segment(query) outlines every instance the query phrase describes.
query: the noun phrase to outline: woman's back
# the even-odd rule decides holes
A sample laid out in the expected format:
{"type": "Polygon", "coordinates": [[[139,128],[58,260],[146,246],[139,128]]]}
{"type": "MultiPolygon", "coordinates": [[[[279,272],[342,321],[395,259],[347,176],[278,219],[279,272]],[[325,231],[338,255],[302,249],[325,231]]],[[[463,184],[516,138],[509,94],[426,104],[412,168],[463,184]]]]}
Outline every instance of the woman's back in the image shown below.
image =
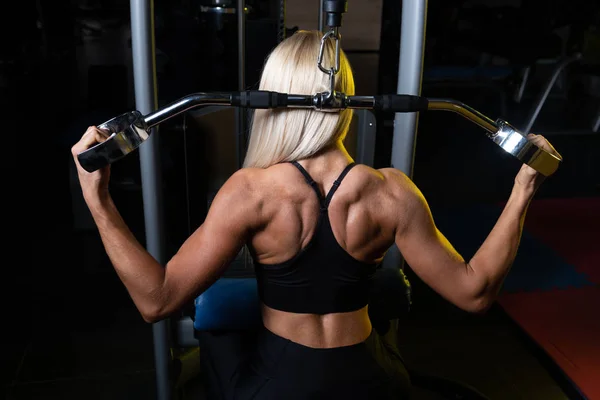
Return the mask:
{"type": "MultiPolygon", "coordinates": [[[[339,269],[346,269],[349,274],[353,264],[365,269],[365,273],[381,260],[389,247],[393,244],[398,221],[391,206],[395,202],[385,171],[378,171],[363,165],[358,165],[348,172],[337,189],[332,190],[335,181],[351,161],[343,149],[336,147],[320,155],[300,162],[299,168],[304,169],[316,183],[322,199],[331,191],[333,195],[326,211],[333,235],[336,243],[331,243],[332,248],[339,245],[341,253],[334,261],[339,269]]],[[[321,205],[317,194],[297,167],[290,163],[282,163],[263,170],[247,171],[253,175],[249,180],[260,202],[261,229],[254,233],[250,243],[255,260],[261,266],[276,266],[291,260],[306,249],[317,233],[321,205]]],[[[366,305],[349,312],[315,313],[307,312],[299,313],[280,311],[263,304],[263,322],[267,328],[277,334],[294,342],[311,347],[324,348],[347,346],[364,341],[370,334],[371,328],[366,305]]],[[[316,285],[319,277],[315,276],[306,285],[316,285]]],[[[281,291],[281,296],[295,294],[293,290],[281,291]]],[[[309,299],[291,299],[298,302],[309,302],[309,299]]],[[[366,296],[366,293],[355,293],[356,297],[366,296]]],[[[313,266],[303,265],[298,268],[310,268],[313,266]]],[[[335,287],[322,289],[333,291],[335,287]]]]}

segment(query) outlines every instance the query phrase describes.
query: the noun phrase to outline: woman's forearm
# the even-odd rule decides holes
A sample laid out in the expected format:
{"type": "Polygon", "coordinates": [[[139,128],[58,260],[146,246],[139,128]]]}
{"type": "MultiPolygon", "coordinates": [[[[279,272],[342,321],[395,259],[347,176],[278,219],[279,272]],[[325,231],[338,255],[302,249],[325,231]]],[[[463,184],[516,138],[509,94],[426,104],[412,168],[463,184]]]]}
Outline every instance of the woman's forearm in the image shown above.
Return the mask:
{"type": "Polygon", "coordinates": [[[478,282],[479,294],[481,298],[486,300],[491,304],[499,292],[505,278],[510,270],[516,255],[521,238],[526,212],[536,189],[523,187],[516,183],[501,215],[489,235],[469,263],[478,282]]]}
{"type": "Polygon", "coordinates": [[[154,320],[160,312],[162,301],[162,290],[164,282],[165,270],[146,250],[135,237],[125,223],[110,197],[102,201],[87,202],[102,239],[106,251],[116,271],[145,320],[154,320]]]}

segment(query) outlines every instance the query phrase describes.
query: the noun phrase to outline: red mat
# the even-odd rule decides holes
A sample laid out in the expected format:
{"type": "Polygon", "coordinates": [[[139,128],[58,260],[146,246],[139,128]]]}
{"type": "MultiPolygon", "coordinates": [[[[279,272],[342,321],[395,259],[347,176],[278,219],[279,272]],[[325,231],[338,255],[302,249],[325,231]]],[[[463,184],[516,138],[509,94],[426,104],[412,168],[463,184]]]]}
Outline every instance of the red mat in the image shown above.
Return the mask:
{"type": "Polygon", "coordinates": [[[542,242],[549,246],[579,272],[586,274],[589,280],[600,284],[600,198],[578,198],[574,199],[546,199],[533,201],[526,216],[525,229],[542,242]]]}
{"type": "Polygon", "coordinates": [[[509,315],[536,341],[557,364],[586,397],[590,400],[600,399],[600,318],[599,314],[600,304],[600,290],[597,286],[556,291],[508,294],[502,296],[499,302],[509,315]]]}
{"type": "Polygon", "coordinates": [[[586,198],[582,199],[551,199],[532,202],[524,228],[539,240],[552,248],[556,253],[580,272],[586,274],[589,280],[599,285],[561,290],[524,292],[525,293],[503,293],[499,299],[499,303],[506,311],[554,360],[571,380],[589,400],[600,400],[600,202],[600,198],[586,198]]]}

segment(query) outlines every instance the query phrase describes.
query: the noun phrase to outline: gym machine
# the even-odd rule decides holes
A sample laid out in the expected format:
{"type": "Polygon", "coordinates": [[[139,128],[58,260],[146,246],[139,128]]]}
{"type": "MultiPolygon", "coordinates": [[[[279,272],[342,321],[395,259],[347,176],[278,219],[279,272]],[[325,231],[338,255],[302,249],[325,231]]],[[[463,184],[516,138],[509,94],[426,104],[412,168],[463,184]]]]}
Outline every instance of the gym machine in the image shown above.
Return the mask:
{"type": "Polygon", "coordinates": [[[150,129],[177,115],[194,108],[209,105],[223,105],[255,109],[294,108],[308,108],[320,111],[339,111],[345,109],[369,109],[399,113],[420,112],[430,110],[443,110],[455,112],[486,130],[490,139],[507,152],[547,177],[556,171],[561,160],[555,156],[538,147],[507,122],[500,119],[495,121],[459,101],[448,99],[428,99],[418,96],[404,95],[349,96],[333,91],[334,74],[331,69],[331,90],[313,95],[297,95],[263,91],[253,91],[222,93],[197,93],[184,97],[157,111],[144,116],[138,111],[128,112],[99,125],[99,129],[105,129],[112,133],[108,139],[79,154],[78,159],[83,168],[92,172],[117,161],[138,148],[143,142],[150,138],[150,129]]]}
{"type": "MultiPolygon", "coordinates": [[[[242,85],[239,92],[209,93],[197,93],[186,96],[157,111],[153,39],[153,8],[150,0],[131,0],[131,23],[136,105],[137,111],[122,114],[98,126],[112,133],[109,138],[79,154],[77,158],[84,169],[91,172],[118,161],[140,147],[140,158],[147,246],[149,253],[162,264],[166,264],[161,213],[160,167],[155,133],[159,125],[169,119],[194,108],[208,106],[228,106],[240,109],[291,108],[306,108],[326,112],[333,112],[345,109],[363,109],[396,113],[391,165],[412,177],[412,171],[417,123],[417,112],[441,110],[454,112],[481,127],[490,139],[503,150],[547,177],[555,172],[561,161],[558,157],[538,147],[505,120],[493,120],[467,105],[452,99],[428,99],[420,96],[427,0],[403,0],[398,90],[398,94],[363,96],[349,96],[335,91],[333,83],[339,69],[340,29],[343,15],[347,9],[347,0],[323,0],[319,20],[328,27],[322,39],[321,51],[315,57],[318,68],[330,77],[330,87],[328,91],[311,95],[304,95],[257,91],[244,91],[242,85]],[[322,59],[324,44],[327,40],[333,40],[337,49],[334,66],[325,66],[322,59]]],[[[157,387],[157,399],[171,399],[169,332],[167,320],[153,324],[157,387]]],[[[237,0],[238,10],[244,10],[244,0],[237,0]]],[[[238,23],[243,27],[243,13],[238,14],[238,23]]],[[[245,56],[241,45],[239,57],[242,61],[245,56]]],[[[399,258],[391,261],[397,268],[400,263],[399,258]]],[[[239,33],[243,45],[243,29],[239,33]]],[[[238,149],[238,156],[242,155],[242,149],[238,149]]]]}
{"type": "MultiPolygon", "coordinates": [[[[328,0],[323,3],[328,29],[322,37],[320,50],[317,59],[317,66],[321,71],[329,76],[329,91],[308,95],[289,94],[254,90],[250,91],[215,93],[195,93],[182,98],[154,112],[133,111],[121,115],[99,125],[100,128],[107,130],[112,134],[107,140],[92,147],[78,155],[79,161],[84,169],[91,172],[118,160],[135,150],[144,142],[151,137],[151,129],[171,118],[191,109],[204,106],[231,106],[244,109],[306,108],[327,112],[334,112],[346,109],[371,109],[377,111],[413,114],[430,110],[442,110],[454,112],[476,124],[487,131],[487,136],[504,150],[526,164],[546,176],[551,175],[558,167],[560,159],[538,147],[527,139],[526,135],[520,132],[505,121],[500,119],[495,121],[461,102],[451,99],[429,99],[413,94],[402,94],[363,96],[350,96],[334,91],[335,76],[340,68],[340,38],[339,29],[342,24],[342,15],[347,11],[347,1],[328,0]],[[323,66],[324,45],[328,39],[335,43],[335,61],[333,66],[323,66]]],[[[244,85],[243,68],[240,68],[240,90],[244,85]]],[[[402,164],[402,158],[392,155],[392,165],[396,167],[395,158],[402,164]]],[[[417,93],[419,89],[413,85],[406,90],[417,93]]],[[[240,46],[240,59],[244,60],[243,46],[240,46]]],[[[407,85],[399,81],[399,92],[407,85]]],[[[401,63],[399,77],[405,68],[401,63]]],[[[403,165],[403,171],[413,168],[403,165]]],[[[243,20],[243,14],[239,13],[238,19],[243,20]]],[[[403,148],[414,148],[414,143],[403,148]]],[[[420,10],[415,11],[419,14],[425,14],[420,10]]],[[[399,141],[393,147],[400,147],[399,141]]],[[[238,4],[242,9],[244,4],[238,4]]],[[[398,123],[395,127],[400,128],[398,123]]]]}

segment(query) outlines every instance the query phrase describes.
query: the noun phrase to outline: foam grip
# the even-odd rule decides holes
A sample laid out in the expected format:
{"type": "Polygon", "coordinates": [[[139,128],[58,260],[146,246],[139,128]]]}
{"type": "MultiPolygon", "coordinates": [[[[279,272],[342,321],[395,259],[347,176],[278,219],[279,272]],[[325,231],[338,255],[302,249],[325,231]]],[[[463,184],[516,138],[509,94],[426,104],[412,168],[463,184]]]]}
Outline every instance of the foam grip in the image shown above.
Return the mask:
{"type": "Polygon", "coordinates": [[[234,106],[251,108],[255,109],[259,109],[282,108],[287,106],[288,102],[288,98],[287,94],[265,91],[244,91],[232,95],[232,105],[234,106]]]}
{"type": "Polygon", "coordinates": [[[201,331],[217,331],[224,330],[229,331],[248,330],[261,325],[261,319],[260,303],[256,278],[221,278],[195,300],[195,308],[194,329],[201,331]]]}
{"type": "Polygon", "coordinates": [[[428,99],[424,97],[412,95],[379,95],[374,97],[375,102],[374,107],[375,110],[387,112],[417,112],[426,111],[428,108],[428,99]]]}

